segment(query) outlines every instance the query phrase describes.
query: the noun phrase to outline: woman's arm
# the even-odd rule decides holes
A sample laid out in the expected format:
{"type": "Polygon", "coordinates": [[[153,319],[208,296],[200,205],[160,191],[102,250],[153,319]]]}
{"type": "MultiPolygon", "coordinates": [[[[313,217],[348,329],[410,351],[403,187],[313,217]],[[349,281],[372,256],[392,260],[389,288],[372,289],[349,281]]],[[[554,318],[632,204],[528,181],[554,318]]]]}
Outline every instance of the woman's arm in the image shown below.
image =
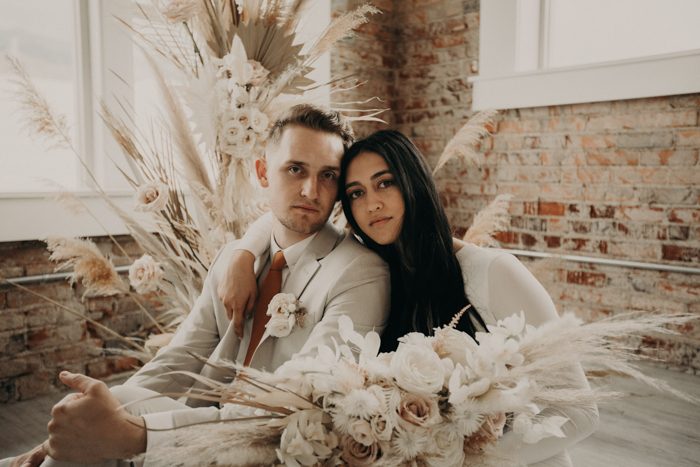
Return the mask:
{"type": "Polygon", "coordinates": [[[234,329],[238,337],[242,339],[245,318],[243,314],[252,312],[257,294],[257,284],[254,269],[255,258],[260,256],[269,248],[273,222],[272,213],[267,213],[250,225],[246,233],[239,241],[229,263],[223,280],[218,284],[217,293],[225,308],[229,318],[233,320],[234,329]]]}
{"type": "MultiPolygon", "coordinates": [[[[504,254],[493,260],[488,270],[489,298],[489,309],[499,320],[523,310],[527,324],[538,326],[548,321],[559,319],[556,309],[549,295],[544,288],[522,263],[513,256],[504,254]]],[[[566,417],[570,420],[561,426],[566,438],[549,437],[533,444],[523,443],[518,435],[511,431],[505,434],[498,442],[497,450],[505,455],[516,456],[517,460],[529,464],[544,460],[556,455],[587,437],[595,430],[598,420],[598,411],[595,403],[587,406],[566,409],[563,413],[546,408],[541,415],[558,415],[566,417]]],[[[570,379],[577,388],[589,388],[588,382],[580,365],[575,363],[570,370],[570,379]]]]}

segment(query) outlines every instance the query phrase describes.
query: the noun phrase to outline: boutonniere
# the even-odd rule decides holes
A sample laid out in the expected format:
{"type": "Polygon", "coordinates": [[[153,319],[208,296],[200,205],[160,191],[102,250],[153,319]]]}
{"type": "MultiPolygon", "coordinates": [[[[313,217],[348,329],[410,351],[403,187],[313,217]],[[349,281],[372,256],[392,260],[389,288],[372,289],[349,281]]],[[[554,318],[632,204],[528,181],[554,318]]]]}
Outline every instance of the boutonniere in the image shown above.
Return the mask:
{"type": "Polygon", "coordinates": [[[307,312],[293,294],[285,293],[278,293],[270,300],[266,314],[271,317],[265,326],[271,336],[278,337],[285,337],[290,334],[295,325],[304,326],[305,319],[307,312]]]}

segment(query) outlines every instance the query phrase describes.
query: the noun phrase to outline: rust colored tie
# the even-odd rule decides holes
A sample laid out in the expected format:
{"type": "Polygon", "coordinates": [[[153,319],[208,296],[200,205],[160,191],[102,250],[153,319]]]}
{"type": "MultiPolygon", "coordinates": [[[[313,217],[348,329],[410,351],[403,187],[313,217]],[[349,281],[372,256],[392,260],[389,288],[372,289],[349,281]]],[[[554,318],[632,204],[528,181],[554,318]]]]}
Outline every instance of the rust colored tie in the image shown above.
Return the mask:
{"type": "Polygon", "coordinates": [[[278,251],[274,256],[269,270],[261,285],[257,301],[255,305],[253,323],[251,337],[244,362],[244,366],[248,366],[259,343],[264,333],[265,327],[270,317],[266,314],[268,306],[271,300],[276,294],[280,293],[282,280],[282,271],[286,264],[286,260],[282,251],[278,251]]]}

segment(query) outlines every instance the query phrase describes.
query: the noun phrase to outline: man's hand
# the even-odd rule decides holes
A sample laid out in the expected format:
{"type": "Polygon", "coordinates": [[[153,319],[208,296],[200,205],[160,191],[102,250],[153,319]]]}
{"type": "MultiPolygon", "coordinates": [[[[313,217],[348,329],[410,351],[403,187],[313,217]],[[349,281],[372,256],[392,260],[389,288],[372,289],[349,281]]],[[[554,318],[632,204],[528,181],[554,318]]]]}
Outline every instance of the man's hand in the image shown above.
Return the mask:
{"type": "Polygon", "coordinates": [[[44,442],[31,450],[14,458],[9,466],[14,467],[37,467],[41,465],[47,455],[44,449],[44,442]]]}
{"type": "Polygon", "coordinates": [[[224,305],[229,319],[232,319],[235,332],[238,337],[242,339],[243,335],[245,317],[251,313],[254,308],[257,292],[257,284],[254,269],[255,256],[247,250],[235,250],[232,256],[224,278],[218,285],[217,294],[224,305]]]}
{"type": "Polygon", "coordinates": [[[83,375],[63,371],[59,376],[62,382],[78,392],[70,394],[52,408],[51,414],[53,418],[48,424],[49,440],[44,446],[48,455],[58,460],[82,463],[99,462],[108,459],[125,459],[145,451],[146,447],[146,430],[142,419],[127,413],[124,409],[120,409],[120,404],[103,382],[83,375]]]}

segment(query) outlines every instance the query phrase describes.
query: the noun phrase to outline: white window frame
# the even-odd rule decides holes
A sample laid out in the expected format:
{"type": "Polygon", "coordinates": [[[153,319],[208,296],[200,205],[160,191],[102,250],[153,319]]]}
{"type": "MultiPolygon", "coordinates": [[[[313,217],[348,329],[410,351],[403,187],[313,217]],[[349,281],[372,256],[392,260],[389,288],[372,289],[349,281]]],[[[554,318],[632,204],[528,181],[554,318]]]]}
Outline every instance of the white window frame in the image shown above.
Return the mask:
{"type": "Polygon", "coordinates": [[[546,20],[549,0],[485,0],[480,3],[480,22],[479,75],[468,78],[473,85],[472,110],[521,108],[630,99],[700,92],[700,49],[688,51],[582,65],[556,68],[547,68],[544,62],[546,42],[546,28],[540,27],[546,20]],[[535,71],[517,71],[530,67],[535,71]]]}
{"type": "MultiPolygon", "coordinates": [[[[121,157],[121,151],[98,120],[99,96],[117,95],[124,99],[129,99],[128,87],[116,77],[115,72],[130,82],[131,71],[131,42],[115,20],[115,16],[124,17],[130,4],[128,0],[76,0],[75,20],[77,77],[75,85],[78,90],[77,140],[76,145],[86,164],[115,203],[128,212],[132,211],[132,192],[128,190],[121,176],[105,154],[117,159],[121,157]]],[[[26,192],[0,193],[0,242],[42,239],[51,235],[74,236],[94,236],[110,234],[126,234],[128,230],[115,213],[105,206],[85,171],[81,166],[79,181],[81,189],[73,193],[85,203],[97,220],[87,214],[75,214],[53,199],[54,192],[26,192]]],[[[63,109],[54,109],[60,114],[63,109]]]]}
{"type": "MultiPolygon", "coordinates": [[[[77,85],[79,98],[77,123],[79,140],[77,145],[88,166],[112,201],[123,210],[141,220],[148,223],[147,216],[133,211],[133,194],[110,158],[115,160],[123,168],[129,167],[121,150],[99,119],[100,99],[105,99],[110,108],[116,108],[113,96],[117,96],[133,108],[133,94],[128,83],[133,83],[133,43],[125,29],[115,18],[129,18],[134,12],[133,0],[76,0],[76,67],[78,71],[77,85]]],[[[109,208],[94,190],[94,186],[81,166],[81,189],[73,193],[85,203],[97,220],[87,213],[75,214],[53,199],[54,193],[20,192],[0,194],[0,242],[42,239],[52,235],[69,236],[94,236],[128,234],[128,230],[115,212],[109,208]]],[[[330,1],[318,0],[313,8],[324,20],[306,24],[310,34],[319,34],[327,25],[331,17],[330,1]]],[[[330,82],[330,54],[327,53],[318,60],[310,76],[320,82],[330,82]]],[[[330,103],[330,93],[325,90],[322,99],[330,103]]]]}

